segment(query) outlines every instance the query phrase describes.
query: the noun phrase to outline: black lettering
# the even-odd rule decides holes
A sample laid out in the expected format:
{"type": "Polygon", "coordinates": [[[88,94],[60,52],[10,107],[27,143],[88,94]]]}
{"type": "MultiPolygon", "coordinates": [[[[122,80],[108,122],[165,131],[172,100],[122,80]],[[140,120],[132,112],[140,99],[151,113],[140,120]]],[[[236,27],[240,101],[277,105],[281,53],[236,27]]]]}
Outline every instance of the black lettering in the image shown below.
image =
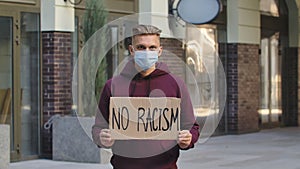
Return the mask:
{"type": "Polygon", "coordinates": [[[145,132],[147,132],[148,128],[148,123],[150,127],[150,129],[152,132],[152,127],[151,129],[152,124],[150,123],[152,123],[151,112],[150,108],[148,108],[148,114],[146,120],[145,132]]]}
{"type": "Polygon", "coordinates": [[[114,129],[115,125],[114,121],[115,122],[116,120],[116,124],[118,128],[119,130],[120,128],[120,108],[118,108],[118,116],[116,116],[115,110],[113,107],[112,116],[112,129],[114,129]]]}
{"type": "Polygon", "coordinates": [[[124,107],[123,106],[122,110],[121,114],[122,112],[122,117],[121,121],[123,130],[126,130],[128,128],[129,122],[129,112],[127,108],[128,107],[124,107]],[[124,124],[123,119],[126,118],[127,118],[126,125],[124,128],[124,124]],[[127,117],[124,116],[124,110],[126,110],[127,117]]]}
{"type": "Polygon", "coordinates": [[[140,120],[141,120],[145,128],[145,124],[143,123],[145,123],[143,119],[143,117],[145,113],[145,109],[141,107],[139,108],[138,109],[138,120],[137,127],[137,131],[139,131],[140,120]],[[143,114],[140,114],[141,113],[143,114]]]}
{"type": "Polygon", "coordinates": [[[171,112],[170,127],[170,131],[172,127],[172,123],[174,122],[175,124],[177,121],[177,130],[179,130],[179,123],[178,116],[179,112],[178,114],[179,111],[177,106],[176,110],[176,114],[174,116],[174,111],[172,107],[171,112]]]}
{"type": "Polygon", "coordinates": [[[155,121],[155,112],[159,111],[158,110],[158,108],[154,108],[152,116],[152,127],[154,131],[157,131],[158,127],[159,126],[155,126],[154,119],[155,121]]]}
{"type": "Polygon", "coordinates": [[[162,109],[160,107],[159,111],[160,109],[159,122],[159,131],[161,131],[161,121],[162,113],[162,109]]]}
{"type": "Polygon", "coordinates": [[[166,122],[167,128],[162,127],[163,132],[164,131],[167,131],[169,128],[169,122],[167,117],[166,114],[169,110],[168,108],[164,108],[163,113],[164,118],[166,122]]]}

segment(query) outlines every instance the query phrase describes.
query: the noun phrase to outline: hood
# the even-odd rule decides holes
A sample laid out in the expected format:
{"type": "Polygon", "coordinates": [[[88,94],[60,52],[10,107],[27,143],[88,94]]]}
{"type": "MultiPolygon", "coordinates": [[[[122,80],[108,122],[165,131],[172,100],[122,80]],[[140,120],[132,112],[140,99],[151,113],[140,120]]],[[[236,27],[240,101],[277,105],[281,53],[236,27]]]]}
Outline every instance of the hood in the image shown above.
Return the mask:
{"type": "MultiPolygon", "coordinates": [[[[149,97],[151,92],[151,90],[158,88],[159,88],[159,82],[163,80],[168,76],[170,72],[166,64],[161,62],[157,62],[156,65],[156,69],[149,75],[145,77],[142,77],[140,73],[136,70],[134,61],[132,58],[125,66],[120,75],[122,77],[129,80],[130,81],[129,90],[129,96],[132,97],[149,97]]],[[[118,82],[121,83],[123,82],[118,82]]]]}

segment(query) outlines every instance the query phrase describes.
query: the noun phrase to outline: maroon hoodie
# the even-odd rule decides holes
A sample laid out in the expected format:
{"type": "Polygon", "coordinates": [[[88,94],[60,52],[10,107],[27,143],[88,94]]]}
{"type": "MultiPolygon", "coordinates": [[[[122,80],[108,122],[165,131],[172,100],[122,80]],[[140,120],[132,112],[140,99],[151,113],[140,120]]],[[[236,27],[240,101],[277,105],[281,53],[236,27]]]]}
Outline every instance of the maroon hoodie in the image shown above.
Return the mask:
{"type": "MultiPolygon", "coordinates": [[[[162,63],[156,63],[156,68],[150,75],[143,77],[139,74],[135,68],[133,60],[130,60],[126,65],[121,74],[114,77],[106,82],[102,92],[99,104],[99,111],[96,115],[95,123],[92,129],[93,140],[100,148],[101,146],[99,135],[101,129],[108,128],[109,104],[110,97],[172,97],[181,98],[181,118],[180,123],[181,130],[189,130],[192,135],[192,142],[187,149],[194,147],[194,143],[198,140],[199,134],[199,125],[197,124],[194,116],[192,104],[186,87],[183,81],[179,78],[171,74],[168,69],[166,64],[162,63]]],[[[175,169],[177,168],[176,164],[179,154],[180,147],[177,145],[176,140],[116,140],[112,148],[113,155],[111,159],[111,163],[115,169],[175,169]]]]}

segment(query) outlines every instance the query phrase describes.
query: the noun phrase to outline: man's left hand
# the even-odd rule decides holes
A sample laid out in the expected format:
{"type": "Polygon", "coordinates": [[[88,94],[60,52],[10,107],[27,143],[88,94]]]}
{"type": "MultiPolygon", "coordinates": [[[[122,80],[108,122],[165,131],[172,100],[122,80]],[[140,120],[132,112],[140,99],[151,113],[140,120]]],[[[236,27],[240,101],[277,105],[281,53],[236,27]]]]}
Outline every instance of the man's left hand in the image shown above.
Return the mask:
{"type": "Polygon", "coordinates": [[[192,139],[192,135],[189,130],[183,130],[179,132],[178,139],[177,141],[179,146],[183,149],[188,148],[188,147],[190,144],[192,139]]]}

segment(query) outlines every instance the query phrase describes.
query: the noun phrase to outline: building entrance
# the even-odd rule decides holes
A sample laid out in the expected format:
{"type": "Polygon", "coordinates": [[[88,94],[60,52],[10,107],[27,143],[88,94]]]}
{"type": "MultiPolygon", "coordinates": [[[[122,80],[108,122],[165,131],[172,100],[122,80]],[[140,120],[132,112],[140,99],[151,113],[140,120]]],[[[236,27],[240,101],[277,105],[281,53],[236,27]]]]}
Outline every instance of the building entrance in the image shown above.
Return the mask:
{"type": "Polygon", "coordinates": [[[0,123],[10,125],[11,160],[14,161],[35,158],[39,155],[40,105],[40,39],[39,41],[40,34],[39,15],[35,13],[25,12],[12,12],[1,10],[0,15],[0,99],[0,123]]]}

